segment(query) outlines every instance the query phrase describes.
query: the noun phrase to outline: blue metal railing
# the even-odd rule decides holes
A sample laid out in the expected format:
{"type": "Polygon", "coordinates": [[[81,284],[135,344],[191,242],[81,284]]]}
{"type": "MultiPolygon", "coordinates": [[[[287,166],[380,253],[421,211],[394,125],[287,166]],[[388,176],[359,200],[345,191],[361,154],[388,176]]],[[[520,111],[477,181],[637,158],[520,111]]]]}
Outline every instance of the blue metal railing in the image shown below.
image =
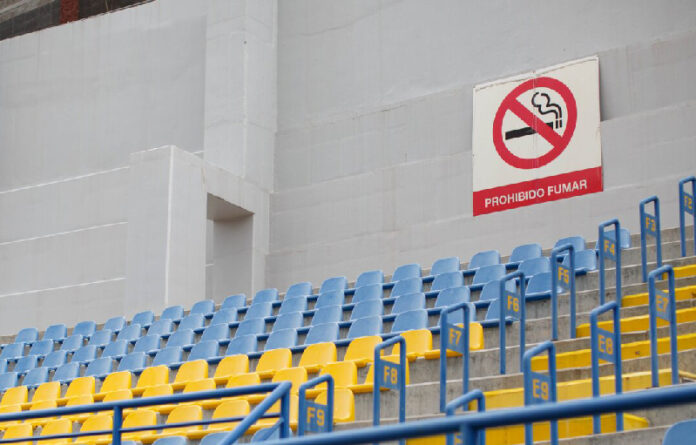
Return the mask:
{"type": "Polygon", "coordinates": [[[616,292],[616,300],[620,305],[621,301],[621,262],[620,223],[618,219],[613,219],[599,224],[598,231],[599,249],[598,253],[599,257],[599,275],[600,297],[600,305],[604,304],[606,299],[605,282],[605,259],[609,259],[614,261],[616,266],[615,272],[616,292]],[[614,225],[613,239],[606,236],[611,233],[606,233],[605,228],[614,225]]]}
{"type": "Polygon", "coordinates": [[[500,374],[506,374],[506,317],[509,315],[519,320],[520,326],[520,337],[519,341],[520,355],[520,371],[522,370],[524,353],[526,344],[526,321],[525,276],[523,272],[519,271],[515,271],[502,277],[499,281],[500,288],[499,303],[499,320],[500,374]],[[514,293],[506,288],[507,281],[519,279],[519,292],[516,285],[514,293]]]}
{"type": "Polygon", "coordinates": [[[469,370],[470,348],[470,323],[472,310],[469,302],[463,302],[443,309],[441,312],[440,323],[440,411],[444,413],[446,406],[447,359],[447,351],[452,350],[462,354],[462,394],[466,394],[469,390],[469,370]],[[448,322],[448,314],[459,310],[463,311],[463,323],[461,328],[453,324],[448,322]]]}
{"type": "Polygon", "coordinates": [[[686,214],[692,215],[693,219],[693,228],[694,232],[693,241],[693,251],[696,256],[696,204],[694,200],[696,196],[696,176],[690,176],[679,181],[679,210],[680,230],[681,252],[682,257],[686,256],[686,214]],[[690,182],[692,187],[691,194],[689,194],[685,189],[685,185],[690,182]]]}
{"type": "MultiPolygon", "coordinates": [[[[456,410],[461,407],[465,407],[465,411],[468,410],[468,404],[475,400],[477,401],[477,408],[479,413],[485,412],[485,397],[483,392],[477,389],[466,393],[458,397],[447,404],[445,411],[447,416],[454,416],[456,410]]],[[[446,445],[454,445],[456,435],[459,443],[464,444],[460,432],[458,435],[452,434],[448,434],[446,438],[446,445]]],[[[485,430],[481,429],[479,432],[478,437],[476,442],[467,442],[467,445],[485,445],[485,430]]]]}
{"type": "MultiPolygon", "coordinates": [[[[556,356],[554,343],[547,341],[526,352],[524,356],[524,397],[525,407],[537,404],[553,403],[557,402],[556,356]],[[532,358],[545,352],[548,353],[548,375],[532,371],[532,358]]],[[[550,439],[552,445],[558,445],[558,424],[556,420],[552,420],[550,427],[550,439]]],[[[534,442],[533,437],[533,429],[531,423],[525,423],[525,444],[530,445],[534,442]]]]}
{"type": "MultiPolygon", "coordinates": [[[[617,395],[622,393],[621,331],[620,328],[620,307],[616,301],[612,301],[594,309],[590,314],[591,340],[592,392],[594,397],[600,397],[600,382],[599,359],[614,364],[615,384],[615,391],[617,395]],[[610,311],[613,313],[613,333],[598,327],[598,317],[603,314],[610,311]]],[[[601,433],[601,420],[599,414],[593,417],[593,432],[597,434],[601,433]]],[[[623,413],[616,412],[616,427],[617,431],[623,431],[624,425],[624,421],[623,413]]]]}
{"type": "Polygon", "coordinates": [[[657,318],[663,319],[669,323],[670,337],[671,361],[671,376],[672,384],[676,384],[679,382],[678,369],[678,357],[676,311],[674,273],[670,265],[666,265],[652,271],[649,275],[649,303],[650,325],[651,362],[652,382],[652,387],[659,387],[658,353],[657,344],[658,340],[657,335],[657,318]],[[659,280],[666,273],[668,277],[668,290],[666,293],[656,288],[656,280],[659,280]]]}
{"type": "Polygon", "coordinates": [[[567,244],[554,248],[551,253],[551,293],[552,315],[552,340],[558,340],[558,289],[559,283],[563,290],[569,290],[570,318],[570,338],[576,338],[576,295],[575,272],[575,250],[572,244],[567,244]],[[565,267],[562,263],[558,261],[558,255],[564,252],[568,252],[569,260],[569,268],[565,267]]]}
{"type": "Polygon", "coordinates": [[[299,389],[299,402],[297,436],[303,436],[307,431],[316,432],[331,432],[333,428],[334,396],[334,382],[333,377],[329,374],[325,374],[317,377],[302,384],[299,389]],[[321,404],[306,399],[306,391],[324,382],[327,382],[327,404],[321,404]]]}
{"type": "Polygon", "coordinates": [[[375,346],[374,352],[373,393],[373,425],[380,426],[380,393],[382,388],[399,391],[399,423],[404,423],[406,415],[406,360],[407,352],[405,339],[401,336],[395,336],[375,346]],[[399,362],[398,364],[382,359],[381,351],[390,346],[397,343],[400,345],[399,362]]]}
{"type": "Polygon", "coordinates": [[[662,252],[659,197],[653,196],[640,201],[639,210],[641,233],[641,257],[643,282],[647,282],[647,237],[650,236],[656,239],[656,261],[657,267],[662,267],[662,252]],[[650,214],[645,210],[645,206],[651,202],[653,203],[654,213],[650,214]]]}

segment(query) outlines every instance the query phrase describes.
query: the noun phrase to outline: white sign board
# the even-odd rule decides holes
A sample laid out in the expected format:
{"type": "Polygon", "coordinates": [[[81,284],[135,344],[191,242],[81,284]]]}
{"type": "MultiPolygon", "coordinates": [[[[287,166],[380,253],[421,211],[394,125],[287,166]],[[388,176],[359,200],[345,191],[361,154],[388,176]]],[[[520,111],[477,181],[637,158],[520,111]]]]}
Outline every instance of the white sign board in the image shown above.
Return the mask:
{"type": "Polygon", "coordinates": [[[602,183],[598,58],[594,56],[521,75],[475,86],[473,96],[473,213],[477,215],[602,191],[602,183]]]}

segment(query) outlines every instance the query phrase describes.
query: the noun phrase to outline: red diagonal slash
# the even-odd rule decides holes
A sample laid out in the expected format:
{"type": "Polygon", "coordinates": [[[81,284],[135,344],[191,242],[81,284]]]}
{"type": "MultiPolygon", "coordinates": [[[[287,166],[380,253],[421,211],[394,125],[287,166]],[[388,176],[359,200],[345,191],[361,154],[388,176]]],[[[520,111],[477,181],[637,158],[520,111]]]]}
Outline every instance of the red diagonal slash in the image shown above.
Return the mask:
{"type": "Polygon", "coordinates": [[[510,111],[511,111],[516,115],[528,126],[533,129],[542,137],[550,143],[554,147],[560,146],[562,142],[561,136],[552,129],[516,99],[509,102],[510,111]]]}

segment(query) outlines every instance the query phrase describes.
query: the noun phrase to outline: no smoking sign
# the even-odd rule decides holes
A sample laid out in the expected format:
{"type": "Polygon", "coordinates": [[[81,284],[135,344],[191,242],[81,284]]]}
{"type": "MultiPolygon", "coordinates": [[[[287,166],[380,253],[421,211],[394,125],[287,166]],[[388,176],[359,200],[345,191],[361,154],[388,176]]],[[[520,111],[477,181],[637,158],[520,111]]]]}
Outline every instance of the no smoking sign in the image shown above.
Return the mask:
{"type": "Polygon", "coordinates": [[[599,131],[598,62],[596,56],[509,79],[479,85],[474,90],[473,170],[474,216],[537,203],[602,191],[601,150],[599,131]]]}

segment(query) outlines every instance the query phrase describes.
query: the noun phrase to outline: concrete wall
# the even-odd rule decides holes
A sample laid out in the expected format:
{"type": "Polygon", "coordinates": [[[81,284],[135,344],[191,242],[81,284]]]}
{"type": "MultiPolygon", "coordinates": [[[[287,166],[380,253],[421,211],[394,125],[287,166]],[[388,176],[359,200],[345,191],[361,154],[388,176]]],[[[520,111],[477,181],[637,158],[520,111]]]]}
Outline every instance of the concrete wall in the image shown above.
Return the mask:
{"type": "Polygon", "coordinates": [[[691,80],[696,72],[696,5],[693,1],[639,2],[628,0],[604,2],[570,0],[554,2],[522,1],[461,2],[456,0],[418,1],[320,1],[298,0],[279,3],[278,128],[275,159],[276,181],[272,202],[269,283],[282,287],[299,280],[318,282],[337,273],[353,279],[362,271],[380,267],[390,274],[396,265],[416,261],[427,267],[438,257],[458,255],[465,261],[478,250],[496,248],[508,253],[513,246],[535,240],[549,247],[559,237],[578,233],[594,239],[597,223],[616,215],[633,231],[637,230],[637,201],[656,192],[663,199],[663,228],[676,224],[675,198],[677,178],[696,173],[696,86],[691,80]],[[472,89],[475,84],[597,53],[600,59],[602,135],[605,189],[603,193],[473,218],[471,168],[472,89]]]}

